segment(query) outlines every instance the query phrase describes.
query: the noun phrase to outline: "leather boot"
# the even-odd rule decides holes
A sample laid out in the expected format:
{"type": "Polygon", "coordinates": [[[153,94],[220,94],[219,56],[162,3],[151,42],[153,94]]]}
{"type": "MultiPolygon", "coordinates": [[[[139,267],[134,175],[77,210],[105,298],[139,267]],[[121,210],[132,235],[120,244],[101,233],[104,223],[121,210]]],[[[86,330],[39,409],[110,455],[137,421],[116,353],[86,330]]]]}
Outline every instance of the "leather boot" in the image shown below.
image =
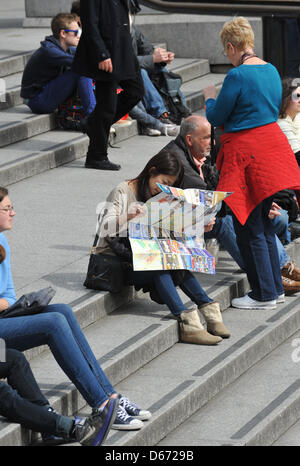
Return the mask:
{"type": "Polygon", "coordinates": [[[230,338],[230,332],[224,324],[222,320],[222,316],[220,310],[219,303],[215,302],[211,302],[213,303],[208,303],[203,305],[199,307],[199,311],[201,312],[204,317],[207,324],[207,331],[213,335],[219,336],[223,338],[230,338]]]}
{"type": "Polygon", "coordinates": [[[187,343],[192,343],[202,345],[214,345],[220,342],[222,338],[212,335],[205,330],[200,321],[198,311],[195,307],[195,309],[186,310],[180,314],[179,322],[180,332],[180,341],[187,343]]]}

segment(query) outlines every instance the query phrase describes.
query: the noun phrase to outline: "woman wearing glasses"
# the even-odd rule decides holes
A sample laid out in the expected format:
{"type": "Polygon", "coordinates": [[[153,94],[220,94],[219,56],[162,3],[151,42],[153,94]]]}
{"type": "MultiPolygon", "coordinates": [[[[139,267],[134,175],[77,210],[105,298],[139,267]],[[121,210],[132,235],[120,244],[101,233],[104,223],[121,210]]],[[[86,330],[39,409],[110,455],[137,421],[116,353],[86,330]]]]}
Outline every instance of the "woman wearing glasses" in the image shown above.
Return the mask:
{"type": "MultiPolygon", "coordinates": [[[[61,368],[73,383],[91,408],[93,415],[102,417],[103,429],[100,435],[99,445],[103,442],[111,426],[119,430],[131,430],[140,429],[143,425],[142,420],[149,419],[151,413],[139,409],[136,405],[132,404],[127,398],[117,394],[101,368],[90,347],[79,325],[71,308],[64,304],[53,304],[46,307],[40,314],[10,318],[0,318],[0,338],[5,341],[6,347],[22,351],[42,345],[48,345],[54,357],[61,368]]],[[[6,189],[0,186],[0,244],[2,248],[2,256],[3,260],[0,266],[0,313],[16,302],[16,297],[11,273],[10,258],[10,249],[3,232],[12,229],[13,219],[15,213],[6,189]]]]}
{"type": "Polygon", "coordinates": [[[291,78],[285,78],[282,82],[283,89],[282,96],[282,103],[278,121],[280,127],[286,136],[296,157],[299,167],[300,165],[300,91],[299,80],[291,78]]]}
{"type": "Polygon", "coordinates": [[[259,58],[254,52],[254,33],[248,21],[242,17],[237,17],[223,26],[220,36],[226,55],[234,68],[230,70],[225,79],[218,98],[214,86],[210,86],[204,90],[207,118],[213,126],[223,126],[224,133],[221,137],[222,146],[217,161],[217,167],[221,170],[220,179],[217,189],[223,191],[232,191],[233,195],[225,201],[231,209],[239,248],[243,259],[251,291],[243,297],[233,299],[232,306],[245,309],[275,309],[278,302],[284,302],[284,293],[274,231],[269,214],[275,192],[288,188],[300,190],[300,176],[296,160],[286,139],[276,122],[278,118],[281,103],[282,89],[280,77],[275,67],[259,58]]]}

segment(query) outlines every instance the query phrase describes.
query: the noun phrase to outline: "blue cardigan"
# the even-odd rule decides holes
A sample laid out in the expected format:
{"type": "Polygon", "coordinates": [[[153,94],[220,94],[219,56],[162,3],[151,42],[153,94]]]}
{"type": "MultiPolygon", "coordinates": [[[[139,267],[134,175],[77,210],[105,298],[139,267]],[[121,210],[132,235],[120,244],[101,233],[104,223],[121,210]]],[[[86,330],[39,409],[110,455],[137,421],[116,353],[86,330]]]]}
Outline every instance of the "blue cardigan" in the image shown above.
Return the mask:
{"type": "Polygon", "coordinates": [[[6,299],[10,306],[15,303],[16,299],[15,291],[11,273],[10,256],[10,248],[6,239],[3,233],[0,233],[0,243],[4,248],[6,252],[6,257],[4,261],[0,265],[0,298],[6,299]]]}
{"type": "Polygon", "coordinates": [[[224,133],[234,132],[257,127],[272,123],[277,121],[281,104],[282,94],[281,80],[277,70],[272,64],[268,63],[264,65],[242,65],[232,69],[228,72],[219,95],[216,100],[210,98],[206,102],[206,115],[209,122],[214,126],[220,126],[224,125],[224,133]]]}

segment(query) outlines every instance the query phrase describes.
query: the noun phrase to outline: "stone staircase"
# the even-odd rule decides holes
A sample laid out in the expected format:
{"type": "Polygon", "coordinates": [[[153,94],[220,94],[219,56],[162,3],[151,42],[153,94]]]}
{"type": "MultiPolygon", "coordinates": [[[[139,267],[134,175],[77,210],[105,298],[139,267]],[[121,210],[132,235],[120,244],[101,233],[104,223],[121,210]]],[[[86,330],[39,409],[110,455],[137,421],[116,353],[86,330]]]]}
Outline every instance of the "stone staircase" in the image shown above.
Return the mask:
{"type": "MultiPolygon", "coordinates": [[[[8,186],[16,211],[14,230],[6,235],[11,246],[13,275],[18,295],[52,285],[57,291],[54,301],[70,304],[100,363],[117,390],[151,411],[153,415],[140,431],[132,432],[111,431],[104,445],[123,446],[208,445],[276,445],[296,438],[300,430],[300,398],[298,364],[292,358],[300,327],[300,296],[286,297],[286,303],[278,306],[276,311],[241,311],[230,308],[231,299],[246,292],[248,288],[247,280],[226,252],[220,251],[216,275],[195,274],[211,297],[220,302],[226,324],[232,332],[232,336],[215,347],[204,347],[179,343],[177,323],[165,306],[156,305],[148,297],[129,288],[117,296],[85,289],[83,285],[96,223],[96,207],[116,184],[139,173],[149,158],[159,151],[171,139],[163,136],[155,138],[137,135],[136,121],[116,126],[115,149],[110,149],[109,157],[122,165],[122,171],[114,173],[83,169],[88,138],[80,133],[59,131],[56,127],[53,115],[33,115],[19,98],[21,72],[31,52],[24,53],[0,60],[0,76],[6,80],[6,101],[0,104],[0,185],[8,186]]],[[[39,383],[53,407],[64,414],[90,414],[90,408],[56,363],[47,347],[39,347],[25,352],[39,383]]],[[[225,75],[211,73],[208,59],[176,58],[170,69],[182,75],[184,93],[191,112],[203,112],[203,88],[210,82],[220,88],[225,75]]],[[[0,445],[26,445],[38,440],[37,435],[0,417],[0,445]]],[[[288,246],[291,257],[300,263],[300,244],[295,241],[288,246]]]]}

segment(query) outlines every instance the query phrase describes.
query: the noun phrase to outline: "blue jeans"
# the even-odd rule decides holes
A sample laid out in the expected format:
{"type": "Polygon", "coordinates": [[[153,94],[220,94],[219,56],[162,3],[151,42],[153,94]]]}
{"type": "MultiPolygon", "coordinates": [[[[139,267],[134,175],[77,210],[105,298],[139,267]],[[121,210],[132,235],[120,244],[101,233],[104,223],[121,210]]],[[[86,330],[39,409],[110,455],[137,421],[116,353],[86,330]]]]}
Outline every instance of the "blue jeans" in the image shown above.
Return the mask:
{"type": "Polygon", "coordinates": [[[281,209],[280,214],[281,212],[281,215],[273,219],[273,224],[275,231],[276,235],[278,236],[280,240],[284,241],[286,243],[290,243],[291,241],[291,234],[289,230],[288,231],[289,222],[289,218],[287,210],[281,209]]]}
{"type": "Polygon", "coordinates": [[[149,113],[146,110],[142,101],[141,101],[130,110],[129,114],[131,118],[136,119],[141,126],[146,127],[147,127],[161,131],[163,131],[164,126],[162,122],[158,119],[154,117],[149,113]]]}
{"type": "MultiPolygon", "coordinates": [[[[244,263],[237,243],[236,234],[234,229],[233,220],[231,215],[227,215],[224,217],[217,217],[216,222],[212,230],[204,234],[204,239],[209,239],[216,238],[222,246],[231,256],[242,270],[244,270],[244,263]]],[[[282,221],[278,221],[281,217],[277,217],[272,221],[276,236],[276,244],[279,256],[280,268],[282,268],[290,259],[284,247],[278,237],[281,234],[287,232],[286,223],[288,216],[287,212],[282,209],[281,211],[282,217],[282,221]]]]}
{"type": "Polygon", "coordinates": [[[5,362],[0,362],[0,379],[7,378],[7,383],[0,382],[0,415],[7,417],[9,421],[19,423],[35,431],[66,437],[68,437],[73,425],[72,419],[58,414],[52,411],[48,411],[49,403],[42,393],[35,379],[28,362],[23,354],[15,350],[7,349],[5,362]]]}
{"type": "Polygon", "coordinates": [[[95,357],[80,327],[71,308],[63,304],[48,305],[42,313],[34,315],[21,317],[1,319],[0,332],[0,338],[4,339],[6,343],[6,347],[16,349],[22,351],[45,344],[48,345],[54,357],[61,368],[77,388],[87,402],[92,408],[97,407],[109,398],[109,396],[115,392],[95,357]]]}
{"type": "Polygon", "coordinates": [[[54,112],[58,106],[71,96],[77,88],[85,114],[88,115],[95,109],[96,101],[92,85],[92,79],[79,75],[71,71],[67,71],[46,84],[40,93],[29,100],[28,105],[34,113],[45,114],[54,112]]]}
{"type": "Polygon", "coordinates": [[[245,225],[241,225],[237,219],[233,214],[233,220],[237,241],[244,263],[246,273],[251,289],[249,296],[254,299],[260,301],[266,301],[275,300],[280,295],[284,293],[281,276],[281,272],[275,234],[272,220],[268,217],[273,198],[271,197],[261,202],[251,213],[246,221],[245,225]]]}
{"type": "Polygon", "coordinates": [[[149,113],[156,118],[159,118],[163,113],[167,112],[165,105],[161,96],[156,88],[153,84],[146,70],[142,68],[141,71],[145,92],[145,94],[142,100],[145,107],[148,113],[149,113]]]}
{"type": "MultiPolygon", "coordinates": [[[[157,293],[175,316],[179,316],[182,312],[186,310],[186,306],[183,303],[177,291],[170,273],[169,271],[152,271],[138,272],[130,271],[129,281],[139,288],[147,285],[154,286],[157,293]]],[[[196,304],[199,306],[205,303],[214,302],[208,296],[194,276],[187,270],[183,280],[179,286],[184,293],[196,304]]]]}

